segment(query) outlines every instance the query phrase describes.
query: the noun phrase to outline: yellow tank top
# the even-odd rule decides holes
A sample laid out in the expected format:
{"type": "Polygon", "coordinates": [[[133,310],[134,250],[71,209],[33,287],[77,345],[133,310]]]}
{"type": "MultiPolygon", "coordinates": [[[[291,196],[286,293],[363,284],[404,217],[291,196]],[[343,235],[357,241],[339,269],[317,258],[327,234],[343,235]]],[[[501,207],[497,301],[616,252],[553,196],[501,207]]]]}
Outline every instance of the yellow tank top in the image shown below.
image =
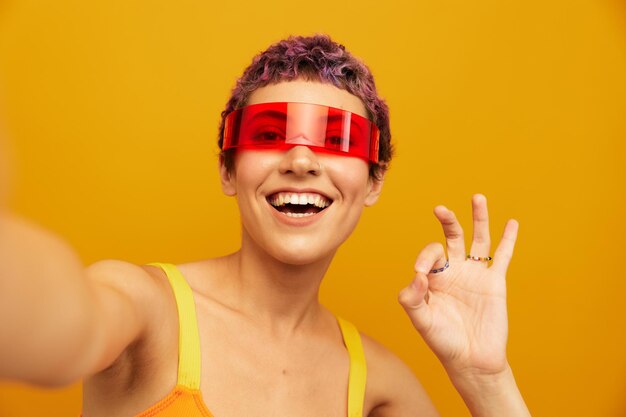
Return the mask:
{"type": "MultiPolygon", "coordinates": [[[[195,308],[192,291],[179,270],[173,264],[151,263],[164,270],[173,289],[177,305],[179,318],[179,363],[177,384],[167,397],[135,417],[213,417],[203,400],[200,389],[200,347],[198,329],[195,308]]],[[[360,336],[354,325],[340,318],[337,318],[350,359],[350,367],[348,379],[348,402],[347,417],[362,417],[366,377],[366,364],[360,336]]]]}

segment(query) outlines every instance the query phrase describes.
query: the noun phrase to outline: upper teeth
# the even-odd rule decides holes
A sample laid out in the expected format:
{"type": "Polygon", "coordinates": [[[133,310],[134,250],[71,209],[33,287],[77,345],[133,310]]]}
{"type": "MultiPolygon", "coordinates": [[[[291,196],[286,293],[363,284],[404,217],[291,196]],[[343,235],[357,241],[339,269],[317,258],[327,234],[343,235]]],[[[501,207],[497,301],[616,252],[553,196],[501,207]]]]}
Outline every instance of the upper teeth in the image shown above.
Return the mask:
{"type": "Polygon", "coordinates": [[[286,204],[291,204],[304,205],[311,204],[320,208],[324,208],[330,205],[331,201],[319,194],[313,193],[298,193],[280,192],[271,196],[270,203],[274,206],[282,206],[286,204]]]}

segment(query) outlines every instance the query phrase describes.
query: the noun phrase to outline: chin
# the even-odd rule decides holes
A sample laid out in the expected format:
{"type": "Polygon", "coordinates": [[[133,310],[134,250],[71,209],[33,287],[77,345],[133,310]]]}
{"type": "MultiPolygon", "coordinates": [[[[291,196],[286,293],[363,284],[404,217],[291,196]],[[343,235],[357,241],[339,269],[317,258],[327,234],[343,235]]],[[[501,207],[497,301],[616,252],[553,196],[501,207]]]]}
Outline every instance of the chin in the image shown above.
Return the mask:
{"type": "Polygon", "coordinates": [[[309,265],[325,261],[330,261],[336,252],[336,248],[321,250],[316,250],[310,247],[300,248],[296,246],[287,247],[273,248],[268,252],[270,256],[283,263],[288,265],[299,266],[309,265]]]}
{"type": "Polygon", "coordinates": [[[348,229],[332,233],[325,229],[304,230],[300,229],[286,231],[273,228],[246,227],[244,221],[243,232],[243,243],[247,246],[251,243],[261,256],[267,256],[287,265],[300,266],[310,265],[318,263],[329,263],[342,243],[349,237],[348,229]]]}

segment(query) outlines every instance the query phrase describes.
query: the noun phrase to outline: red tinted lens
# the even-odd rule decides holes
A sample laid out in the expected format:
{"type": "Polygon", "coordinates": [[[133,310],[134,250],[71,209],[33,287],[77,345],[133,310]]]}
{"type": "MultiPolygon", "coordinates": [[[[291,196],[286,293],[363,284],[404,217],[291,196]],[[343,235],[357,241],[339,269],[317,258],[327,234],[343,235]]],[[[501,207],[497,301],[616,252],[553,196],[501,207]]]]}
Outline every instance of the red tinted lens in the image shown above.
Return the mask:
{"type": "Polygon", "coordinates": [[[243,147],[247,148],[278,149],[300,145],[350,156],[360,157],[374,162],[378,162],[378,128],[366,118],[340,109],[313,104],[301,103],[264,103],[248,106],[231,112],[226,119],[223,150],[243,147]]]}
{"type": "Polygon", "coordinates": [[[247,145],[267,146],[284,144],[287,124],[287,106],[281,103],[273,103],[277,105],[268,108],[261,106],[249,106],[242,109],[242,115],[240,135],[239,139],[247,145]]]}

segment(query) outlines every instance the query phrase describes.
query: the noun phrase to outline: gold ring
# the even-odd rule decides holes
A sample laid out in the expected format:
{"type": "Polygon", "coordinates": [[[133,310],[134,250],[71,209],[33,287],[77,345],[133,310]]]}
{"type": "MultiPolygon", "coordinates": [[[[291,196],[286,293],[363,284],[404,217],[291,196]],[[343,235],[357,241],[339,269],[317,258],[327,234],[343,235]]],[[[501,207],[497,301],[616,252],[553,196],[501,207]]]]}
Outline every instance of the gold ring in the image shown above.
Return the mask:
{"type": "Polygon", "coordinates": [[[490,256],[484,257],[475,256],[468,254],[466,258],[475,261],[490,261],[494,259],[490,256]]]}

